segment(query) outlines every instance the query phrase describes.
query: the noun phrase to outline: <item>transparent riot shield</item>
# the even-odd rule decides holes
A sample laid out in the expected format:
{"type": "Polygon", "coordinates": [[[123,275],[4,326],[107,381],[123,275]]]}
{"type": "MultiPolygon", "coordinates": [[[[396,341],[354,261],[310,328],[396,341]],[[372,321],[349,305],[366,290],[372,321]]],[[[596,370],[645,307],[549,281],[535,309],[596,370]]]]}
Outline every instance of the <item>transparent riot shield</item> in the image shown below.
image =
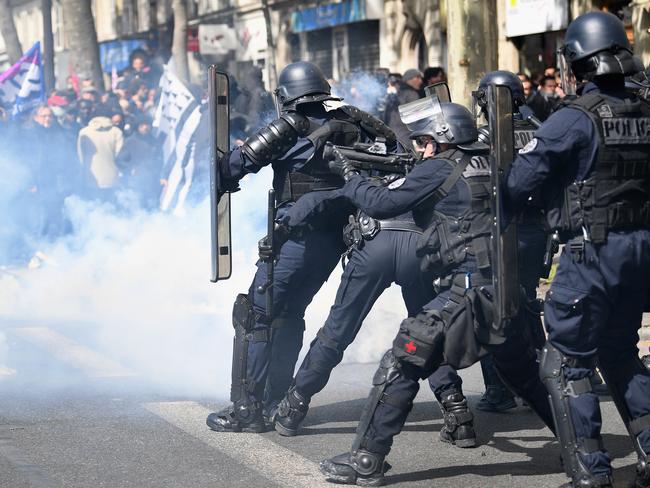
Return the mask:
{"type": "Polygon", "coordinates": [[[492,262],[495,308],[495,320],[494,327],[500,330],[517,315],[519,309],[520,289],[517,257],[518,243],[516,224],[505,221],[501,188],[507,171],[514,159],[514,138],[512,97],[508,86],[492,84],[488,88],[488,106],[491,153],[490,161],[491,169],[493,223],[492,236],[492,262]]]}
{"type": "Polygon", "coordinates": [[[218,71],[215,66],[210,66],[208,73],[208,80],[211,140],[210,185],[211,215],[211,260],[212,264],[211,277],[212,282],[228,279],[231,275],[232,261],[230,193],[220,191],[218,166],[220,158],[224,156],[229,150],[230,127],[229,114],[230,110],[229,101],[229,79],[226,73],[218,71]]]}

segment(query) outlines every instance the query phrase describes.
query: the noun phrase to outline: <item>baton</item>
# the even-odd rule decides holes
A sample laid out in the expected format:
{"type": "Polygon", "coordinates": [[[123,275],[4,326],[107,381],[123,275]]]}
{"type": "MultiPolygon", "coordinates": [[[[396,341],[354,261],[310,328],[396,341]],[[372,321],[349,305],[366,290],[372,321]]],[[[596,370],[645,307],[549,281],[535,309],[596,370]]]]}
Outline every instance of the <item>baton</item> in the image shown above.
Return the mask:
{"type": "Polygon", "coordinates": [[[270,189],[268,193],[267,216],[267,231],[266,244],[270,246],[271,252],[270,258],[266,260],[267,280],[264,284],[258,287],[257,292],[266,294],[266,316],[270,319],[273,313],[273,290],[274,268],[275,255],[274,254],[274,244],[275,210],[275,194],[274,189],[270,189]]]}

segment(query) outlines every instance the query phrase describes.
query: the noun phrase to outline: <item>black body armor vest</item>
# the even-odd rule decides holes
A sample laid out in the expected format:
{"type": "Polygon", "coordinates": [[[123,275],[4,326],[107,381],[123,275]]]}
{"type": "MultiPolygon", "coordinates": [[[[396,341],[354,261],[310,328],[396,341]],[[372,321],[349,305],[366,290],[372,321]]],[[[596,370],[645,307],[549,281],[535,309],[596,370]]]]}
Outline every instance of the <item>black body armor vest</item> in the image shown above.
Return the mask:
{"type": "Polygon", "coordinates": [[[491,227],[492,223],[490,166],[487,152],[476,154],[454,149],[441,154],[435,158],[445,160],[452,168],[452,172],[442,185],[436,189],[429,200],[418,211],[418,215],[429,209],[430,216],[427,228],[424,232],[417,249],[417,255],[422,258],[422,271],[432,272],[439,277],[445,277],[457,267],[471,260],[473,264],[468,268],[478,268],[484,276],[489,275],[491,246],[491,227]],[[447,196],[457,182],[467,189],[469,196],[468,202],[463,202],[465,210],[460,213],[446,213],[443,205],[436,205],[447,196]]]}
{"type": "Polygon", "coordinates": [[[590,93],[569,103],[568,106],[576,108],[588,115],[593,122],[598,136],[598,152],[590,175],[585,181],[574,181],[565,188],[558,202],[547,212],[550,228],[559,230],[564,239],[582,235],[584,229],[592,242],[597,244],[606,242],[608,231],[627,229],[650,228],[650,102],[638,99],[619,100],[597,93],[590,93]]]}
{"type": "Polygon", "coordinates": [[[326,191],[343,187],[344,181],[341,177],[330,172],[327,162],[322,157],[323,148],[326,142],[330,142],[336,145],[351,146],[362,139],[362,135],[369,136],[374,140],[378,137],[385,138],[389,150],[396,150],[396,138],[394,133],[385,123],[353,106],[344,106],[333,111],[333,118],[321,125],[314,123],[310,118],[311,125],[305,137],[311,141],[315,148],[312,158],[300,171],[275,171],[273,185],[276,191],[277,202],[297,201],[301,196],[312,191],[326,191]]]}

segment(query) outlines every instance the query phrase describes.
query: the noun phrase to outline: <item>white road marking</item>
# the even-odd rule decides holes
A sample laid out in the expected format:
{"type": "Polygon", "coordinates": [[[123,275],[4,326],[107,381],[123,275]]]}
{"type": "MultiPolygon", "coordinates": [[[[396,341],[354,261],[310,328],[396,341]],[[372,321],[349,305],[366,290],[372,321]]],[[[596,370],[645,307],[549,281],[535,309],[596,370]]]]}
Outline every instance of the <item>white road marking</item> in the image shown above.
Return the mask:
{"type": "Polygon", "coordinates": [[[132,371],[109,358],[88,348],[57,332],[45,327],[24,327],[12,329],[12,332],[40,348],[44,349],[59,360],[72,366],[84,372],[88,377],[95,378],[127,377],[136,375],[132,371]]]}
{"type": "Polygon", "coordinates": [[[172,402],[148,403],[144,405],[146,409],[187,433],[200,440],[241,464],[256,471],[266,478],[284,486],[300,488],[324,487],[331,488],[331,484],[326,482],[320,472],[316,463],[309,460],[292,451],[281,446],[261,435],[250,433],[219,433],[210,431],[204,422],[211,410],[195,402],[187,401],[172,402]]]}

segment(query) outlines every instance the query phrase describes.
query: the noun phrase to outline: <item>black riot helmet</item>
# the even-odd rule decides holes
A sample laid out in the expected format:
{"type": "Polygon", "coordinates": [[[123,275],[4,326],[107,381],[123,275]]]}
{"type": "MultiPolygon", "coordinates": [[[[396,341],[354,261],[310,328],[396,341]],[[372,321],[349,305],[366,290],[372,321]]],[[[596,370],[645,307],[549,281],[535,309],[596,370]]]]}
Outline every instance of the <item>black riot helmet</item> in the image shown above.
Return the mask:
{"type": "Polygon", "coordinates": [[[487,98],[488,88],[491,84],[504,85],[508,87],[512,96],[513,109],[518,112],[518,107],[525,104],[525,97],[522,83],[518,76],[510,71],[501,70],[497,70],[488,73],[481,78],[477,90],[472,92],[473,104],[473,112],[476,119],[481,113],[487,117],[488,97],[487,98]]]}
{"type": "Polygon", "coordinates": [[[311,102],[316,102],[328,100],[341,100],[331,95],[331,88],[325,77],[319,67],[312,63],[303,61],[299,61],[288,65],[281,72],[279,76],[278,85],[275,91],[276,99],[282,110],[294,110],[299,104],[311,102]]]}
{"type": "Polygon", "coordinates": [[[559,50],[559,56],[563,87],[567,93],[571,93],[571,80],[569,69],[578,82],[592,79],[599,76],[616,74],[621,75],[633,74],[637,68],[637,63],[633,58],[632,50],[622,20],[610,13],[598,11],[584,14],[576,18],[568,27],[563,45],[559,50]]]}
{"type": "Polygon", "coordinates": [[[431,136],[438,144],[451,144],[456,145],[474,143],[478,138],[478,132],[470,111],[462,105],[454,103],[440,103],[436,97],[426,97],[409,103],[399,106],[400,117],[410,131],[409,137],[413,139],[423,136],[431,136]]]}

